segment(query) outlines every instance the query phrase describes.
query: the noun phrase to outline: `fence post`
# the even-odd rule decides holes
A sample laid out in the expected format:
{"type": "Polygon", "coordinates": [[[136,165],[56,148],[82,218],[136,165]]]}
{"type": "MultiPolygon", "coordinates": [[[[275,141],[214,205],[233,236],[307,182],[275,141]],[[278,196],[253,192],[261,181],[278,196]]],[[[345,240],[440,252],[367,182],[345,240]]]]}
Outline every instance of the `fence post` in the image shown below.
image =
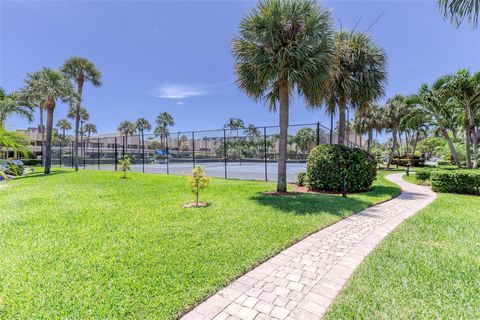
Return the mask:
{"type": "Polygon", "coordinates": [[[98,138],[97,141],[97,162],[98,170],[100,170],[100,138],[98,138]]]}
{"type": "Polygon", "coordinates": [[[192,132],[192,157],[193,167],[194,169],[196,165],[195,160],[195,135],[193,130],[192,132]]]}
{"type": "Polygon", "coordinates": [[[83,165],[85,171],[86,168],[86,143],[84,139],[83,141],[83,165]]]}
{"type": "Polygon", "coordinates": [[[317,146],[320,145],[320,124],[321,123],[317,122],[317,128],[316,126],[317,133],[316,131],[317,135],[316,140],[317,146]]]}
{"type": "Polygon", "coordinates": [[[71,165],[73,169],[74,166],[74,161],[73,146],[73,141],[71,141],[71,165]]]}
{"type": "Polygon", "coordinates": [[[117,137],[115,137],[114,142],[115,140],[114,145],[114,166],[116,172],[117,170],[117,159],[118,157],[117,150],[118,152],[117,147],[117,137]]]}
{"type": "Polygon", "coordinates": [[[267,163],[267,140],[266,131],[266,127],[263,128],[264,134],[264,157],[265,175],[265,181],[268,181],[267,163]]]}
{"type": "Polygon", "coordinates": [[[224,152],[224,178],[227,179],[227,150],[226,133],[226,129],[223,129],[223,134],[224,152]]]}
{"type": "Polygon", "coordinates": [[[141,132],[142,146],[142,171],[144,174],[145,170],[145,151],[144,136],[144,132],[142,128],[141,132]]]}
{"type": "Polygon", "coordinates": [[[60,153],[59,161],[60,169],[62,166],[62,143],[60,140],[60,148],[59,155],[60,153]]]}
{"type": "Polygon", "coordinates": [[[167,174],[169,174],[169,152],[168,137],[168,133],[166,136],[166,162],[167,170],[167,174]]]}

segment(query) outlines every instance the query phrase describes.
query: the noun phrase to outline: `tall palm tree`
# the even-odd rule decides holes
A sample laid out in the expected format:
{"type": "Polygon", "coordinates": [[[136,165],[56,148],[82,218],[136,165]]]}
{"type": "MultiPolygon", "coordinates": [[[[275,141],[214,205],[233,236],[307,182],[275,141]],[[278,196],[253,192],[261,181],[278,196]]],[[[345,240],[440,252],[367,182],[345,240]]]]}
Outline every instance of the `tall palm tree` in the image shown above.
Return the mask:
{"type": "Polygon", "coordinates": [[[44,68],[40,71],[33,74],[28,74],[25,80],[25,88],[24,93],[30,93],[33,98],[41,97],[42,104],[47,111],[46,138],[44,170],[44,174],[49,174],[51,167],[51,154],[53,123],[53,116],[56,105],[59,100],[66,101],[70,99],[75,95],[73,87],[69,79],[59,72],[48,68],[44,68]]]}
{"type": "Polygon", "coordinates": [[[262,100],[266,102],[270,110],[275,111],[279,104],[279,116],[280,134],[277,191],[285,192],[287,187],[286,172],[287,147],[289,116],[289,101],[293,92],[304,97],[308,105],[317,105],[321,102],[326,90],[326,83],[329,77],[331,61],[333,53],[333,39],[332,22],[329,11],[321,8],[315,0],[265,0],[259,2],[253,12],[242,20],[240,27],[240,35],[233,42],[233,53],[236,61],[235,68],[239,88],[256,101],[262,100]]]}
{"type": "Polygon", "coordinates": [[[83,88],[85,81],[90,82],[93,86],[98,87],[102,85],[101,77],[102,78],[101,73],[92,62],[85,58],[76,56],[70,58],[65,61],[61,68],[61,71],[75,82],[77,86],[77,97],[75,105],[74,103],[75,117],[75,125],[74,156],[74,162],[75,170],[78,171],[78,151],[79,129],[81,117],[80,112],[81,112],[80,108],[83,98],[83,88]]]}
{"type": "Polygon", "coordinates": [[[480,0],[437,0],[439,6],[445,17],[448,18],[458,26],[462,23],[465,18],[472,24],[475,29],[478,25],[478,18],[480,10],[480,0]]]}
{"type": "Polygon", "coordinates": [[[388,169],[390,167],[395,151],[397,151],[399,157],[400,155],[400,147],[398,137],[402,119],[406,116],[406,96],[398,94],[393,97],[387,100],[386,105],[383,109],[383,127],[392,134],[392,147],[390,151],[389,157],[386,168],[388,169]]]}
{"type": "MultiPolygon", "coordinates": [[[[87,121],[90,119],[90,115],[86,108],[82,107],[80,107],[79,115],[79,119],[82,121],[87,121]]],[[[67,117],[74,120],[77,118],[77,110],[74,108],[70,108],[68,114],[67,112],[67,117]]]]}
{"type": "Polygon", "coordinates": [[[91,134],[93,134],[97,133],[97,128],[95,124],[91,123],[86,123],[84,126],[84,132],[88,133],[87,134],[87,146],[89,146],[89,145],[91,134]]]}
{"type": "Polygon", "coordinates": [[[160,136],[161,142],[163,147],[163,139],[168,135],[169,131],[168,127],[174,125],[174,121],[172,116],[168,113],[166,112],[162,112],[164,113],[161,113],[157,116],[156,121],[157,126],[154,132],[156,135],[160,136]]]}
{"type": "Polygon", "coordinates": [[[371,154],[371,148],[373,140],[373,132],[375,131],[380,134],[383,125],[382,118],[382,111],[378,105],[374,104],[369,104],[357,112],[354,119],[353,124],[354,129],[360,134],[367,134],[367,152],[371,154]]]}
{"type": "Polygon", "coordinates": [[[24,118],[31,122],[33,121],[33,108],[31,105],[22,103],[18,93],[14,93],[7,95],[4,90],[0,86],[0,124],[4,125],[7,118],[12,115],[16,115],[24,118]]]}
{"type": "Polygon", "coordinates": [[[348,104],[355,108],[360,107],[367,102],[374,101],[383,95],[384,91],[384,87],[387,75],[386,68],[386,55],[384,51],[372,41],[368,35],[363,33],[341,31],[336,33],[335,38],[335,56],[329,84],[328,95],[326,102],[327,108],[331,109],[334,105],[338,106],[339,117],[338,144],[346,144],[346,112],[348,104]]]}
{"type": "Polygon", "coordinates": [[[62,134],[65,139],[66,136],[66,130],[71,130],[72,128],[71,122],[66,119],[62,119],[58,121],[56,125],[58,128],[62,130],[62,134]]]}
{"type": "Polygon", "coordinates": [[[119,132],[125,136],[126,153],[128,153],[128,137],[129,135],[133,135],[136,131],[137,129],[134,123],[133,123],[129,121],[122,121],[119,126],[118,129],[119,132]]]}
{"type": "Polygon", "coordinates": [[[452,120],[456,111],[448,92],[444,89],[449,80],[449,76],[444,76],[435,81],[431,86],[424,84],[422,85],[416,94],[409,97],[407,103],[415,105],[414,109],[409,115],[410,118],[421,117],[425,120],[426,124],[432,127],[436,127],[440,132],[447,142],[455,162],[459,168],[461,164],[456,148],[449,133],[452,129],[452,120]]]}
{"type": "Polygon", "coordinates": [[[471,158],[472,134],[476,124],[474,122],[475,116],[472,111],[480,102],[480,71],[473,75],[467,70],[461,70],[451,76],[446,84],[445,88],[453,97],[463,110],[463,117],[465,133],[466,161],[467,168],[472,168],[471,158]]]}
{"type": "Polygon", "coordinates": [[[143,146],[144,144],[144,133],[145,129],[147,131],[151,130],[151,124],[144,118],[139,118],[135,123],[135,125],[141,136],[141,142],[143,146]]]}

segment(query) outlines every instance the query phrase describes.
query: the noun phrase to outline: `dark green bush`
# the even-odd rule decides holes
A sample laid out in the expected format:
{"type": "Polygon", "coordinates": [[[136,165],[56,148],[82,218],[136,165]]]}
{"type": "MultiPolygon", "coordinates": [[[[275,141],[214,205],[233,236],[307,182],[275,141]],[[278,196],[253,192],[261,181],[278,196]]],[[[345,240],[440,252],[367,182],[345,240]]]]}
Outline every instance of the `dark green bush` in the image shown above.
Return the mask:
{"type": "Polygon", "coordinates": [[[438,170],[432,171],[431,176],[431,183],[433,191],[449,193],[469,194],[473,194],[480,195],[480,170],[473,170],[461,169],[459,170],[438,170]]]}
{"type": "Polygon", "coordinates": [[[40,159],[19,159],[25,164],[23,165],[30,166],[40,166],[42,164],[42,160],[40,159]]]}
{"type": "Polygon", "coordinates": [[[394,165],[406,166],[409,164],[413,167],[423,167],[425,164],[425,160],[424,158],[416,157],[407,158],[403,157],[405,158],[393,158],[391,164],[394,165]]]}
{"type": "Polygon", "coordinates": [[[376,177],[376,170],[377,164],[375,158],[362,149],[355,148],[351,148],[341,145],[321,145],[314,148],[309,155],[307,162],[307,185],[310,190],[323,191],[331,191],[338,192],[342,191],[343,185],[343,177],[346,173],[346,183],[348,192],[356,192],[368,190],[370,189],[376,177]]]}
{"type": "Polygon", "coordinates": [[[452,162],[450,161],[444,160],[440,160],[438,161],[437,162],[437,163],[440,167],[440,165],[444,166],[445,165],[452,165],[452,162]]]}
{"type": "Polygon", "coordinates": [[[300,186],[305,186],[307,181],[306,172],[300,172],[299,174],[298,172],[297,179],[297,185],[300,186]]]}
{"type": "Polygon", "coordinates": [[[427,168],[422,168],[424,169],[419,169],[415,170],[415,178],[417,181],[424,182],[430,180],[431,174],[432,171],[436,169],[436,168],[427,168]]]}

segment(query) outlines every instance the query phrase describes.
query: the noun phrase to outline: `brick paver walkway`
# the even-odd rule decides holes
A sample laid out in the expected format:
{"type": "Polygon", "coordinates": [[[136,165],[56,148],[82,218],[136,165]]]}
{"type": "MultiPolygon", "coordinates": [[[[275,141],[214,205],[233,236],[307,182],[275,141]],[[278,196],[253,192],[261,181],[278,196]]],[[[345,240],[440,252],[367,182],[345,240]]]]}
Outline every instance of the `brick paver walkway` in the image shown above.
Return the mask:
{"type": "Polygon", "coordinates": [[[183,320],[226,319],[232,320],[295,319],[304,319],[313,320],[321,318],[353,272],[362,261],[376,246],[380,241],[403,221],[425,207],[435,199],[436,195],[428,188],[408,183],[401,178],[402,173],[390,175],[386,178],[402,187],[402,194],[393,200],[368,208],[314,234],[295,244],[236,280],[228,286],[206,300],[184,316],[183,320]]]}

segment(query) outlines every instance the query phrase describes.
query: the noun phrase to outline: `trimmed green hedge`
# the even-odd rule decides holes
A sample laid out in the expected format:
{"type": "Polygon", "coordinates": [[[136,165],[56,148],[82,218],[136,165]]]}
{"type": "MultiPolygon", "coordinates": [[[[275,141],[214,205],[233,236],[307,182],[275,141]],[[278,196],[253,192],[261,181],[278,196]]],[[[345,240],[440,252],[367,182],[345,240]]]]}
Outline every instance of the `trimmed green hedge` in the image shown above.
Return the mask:
{"type": "Polygon", "coordinates": [[[23,165],[30,166],[40,166],[42,164],[42,160],[40,159],[19,159],[25,164],[23,165]]]}
{"type": "Polygon", "coordinates": [[[465,169],[463,170],[437,170],[431,172],[431,184],[433,190],[439,192],[450,193],[471,194],[480,195],[480,170],[469,170],[465,169]]]}
{"type": "Polygon", "coordinates": [[[421,169],[416,169],[415,172],[415,179],[419,182],[423,183],[430,182],[432,172],[437,171],[445,171],[464,170],[454,166],[444,166],[440,167],[425,167],[421,169]]]}
{"type": "Polygon", "coordinates": [[[321,145],[314,148],[309,155],[307,162],[307,187],[311,190],[341,192],[343,187],[343,177],[346,173],[346,183],[348,192],[356,192],[368,190],[370,189],[376,177],[376,170],[377,164],[375,158],[362,149],[355,148],[351,148],[341,145],[321,145]]]}

